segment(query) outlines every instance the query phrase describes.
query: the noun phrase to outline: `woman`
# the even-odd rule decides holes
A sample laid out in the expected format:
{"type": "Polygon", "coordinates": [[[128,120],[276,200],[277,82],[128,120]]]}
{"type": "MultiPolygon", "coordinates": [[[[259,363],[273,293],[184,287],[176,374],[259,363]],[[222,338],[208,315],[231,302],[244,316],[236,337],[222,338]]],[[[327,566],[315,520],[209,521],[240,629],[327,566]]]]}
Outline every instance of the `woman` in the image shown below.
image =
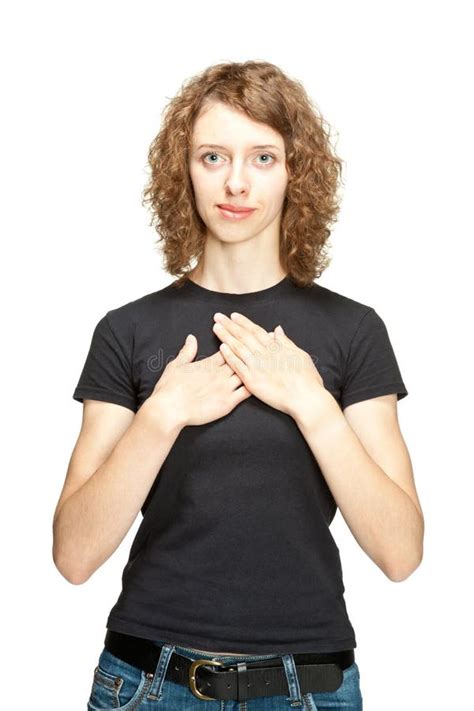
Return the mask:
{"type": "Polygon", "coordinates": [[[338,209],[336,194],[341,162],[332,152],[325,124],[300,85],[271,63],[251,62],[217,64],[187,82],[168,107],[161,130],[149,149],[151,176],[143,200],[151,205],[168,272],[179,278],[166,287],[107,312],[96,325],[85,364],[73,397],[83,403],[83,422],[55,514],[53,556],[58,569],[72,583],[83,583],[115,551],[140,511],[144,514],[123,573],[121,593],[108,617],[106,638],[94,674],[88,709],[287,709],[362,709],[359,668],[355,660],[356,637],[346,609],[339,550],[328,528],[338,507],[362,548],[391,580],[404,580],[422,559],[423,519],[408,455],[397,421],[397,400],[407,395],[385,324],[373,308],[314,283],[328,264],[327,240],[338,209]]]}

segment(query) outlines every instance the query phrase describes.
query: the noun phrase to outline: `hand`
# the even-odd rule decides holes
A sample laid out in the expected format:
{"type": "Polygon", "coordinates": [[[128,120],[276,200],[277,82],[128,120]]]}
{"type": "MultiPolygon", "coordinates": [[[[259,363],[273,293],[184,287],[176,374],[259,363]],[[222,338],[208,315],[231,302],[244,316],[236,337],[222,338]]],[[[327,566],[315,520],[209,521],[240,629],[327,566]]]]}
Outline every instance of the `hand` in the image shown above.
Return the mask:
{"type": "MultiPolygon", "coordinates": [[[[171,410],[175,419],[183,426],[204,424],[226,415],[243,400],[251,396],[239,377],[227,363],[220,350],[206,358],[193,362],[197,352],[197,338],[191,333],[176,357],[167,364],[149,399],[153,403],[155,396],[161,406],[165,406],[171,410]]],[[[161,407],[156,409],[161,411],[161,407]]]]}
{"type": "Polygon", "coordinates": [[[318,394],[327,395],[323,381],[310,355],[296,345],[284,332],[280,325],[270,333],[243,315],[234,313],[229,318],[224,315],[214,314],[213,332],[222,340],[220,349],[226,361],[251,393],[267,404],[295,418],[302,402],[308,403],[308,398],[318,398],[318,394]]]}

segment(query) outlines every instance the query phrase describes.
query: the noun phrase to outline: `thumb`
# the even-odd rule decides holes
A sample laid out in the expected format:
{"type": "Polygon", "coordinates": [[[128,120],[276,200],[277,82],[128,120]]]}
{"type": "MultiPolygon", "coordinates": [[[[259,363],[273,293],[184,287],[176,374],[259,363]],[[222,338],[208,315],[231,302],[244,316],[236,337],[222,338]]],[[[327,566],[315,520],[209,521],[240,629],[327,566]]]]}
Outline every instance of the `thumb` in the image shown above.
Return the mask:
{"type": "Polygon", "coordinates": [[[197,341],[196,337],[192,334],[188,334],[183,345],[178,353],[178,357],[186,361],[189,360],[193,360],[196,352],[197,341]]]}
{"type": "Polygon", "coordinates": [[[274,329],[274,333],[278,334],[276,335],[281,335],[286,336],[286,335],[281,325],[279,325],[274,329]]]}

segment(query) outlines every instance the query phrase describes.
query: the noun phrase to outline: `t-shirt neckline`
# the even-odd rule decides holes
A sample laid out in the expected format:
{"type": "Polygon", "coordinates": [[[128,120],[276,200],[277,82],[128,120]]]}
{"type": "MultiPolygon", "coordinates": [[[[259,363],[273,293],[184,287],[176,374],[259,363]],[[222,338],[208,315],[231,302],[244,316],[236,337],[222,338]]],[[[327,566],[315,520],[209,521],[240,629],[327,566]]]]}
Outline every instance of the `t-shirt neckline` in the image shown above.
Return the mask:
{"type": "Polygon", "coordinates": [[[189,294],[203,300],[215,302],[223,302],[235,305],[239,304],[243,305],[247,305],[257,304],[270,301],[276,297],[288,292],[294,287],[288,274],[285,277],[275,284],[264,289],[252,292],[239,293],[221,292],[206,288],[196,283],[188,277],[183,285],[182,289],[189,294]]]}

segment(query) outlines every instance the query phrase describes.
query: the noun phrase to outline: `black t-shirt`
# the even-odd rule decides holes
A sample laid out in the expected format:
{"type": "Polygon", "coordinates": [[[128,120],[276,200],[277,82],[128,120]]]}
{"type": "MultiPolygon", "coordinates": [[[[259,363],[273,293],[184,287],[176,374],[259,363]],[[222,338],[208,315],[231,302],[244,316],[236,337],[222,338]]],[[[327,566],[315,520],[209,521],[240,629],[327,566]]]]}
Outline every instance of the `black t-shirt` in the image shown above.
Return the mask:
{"type": "MultiPolygon", "coordinates": [[[[251,395],[224,417],[200,426],[183,427],[161,468],[142,507],[143,518],[135,536],[122,577],[122,590],[107,619],[107,628],[153,640],[200,649],[258,654],[333,651],[357,647],[355,634],[347,613],[339,550],[328,527],[338,509],[315,458],[293,418],[251,395]]],[[[79,401],[88,398],[120,404],[136,412],[151,393],[166,364],[176,356],[189,332],[198,338],[196,361],[217,352],[221,341],[213,332],[213,313],[239,311],[270,332],[280,323],[290,339],[311,355],[325,385],[342,408],[358,401],[394,392],[403,399],[407,393],[384,322],[374,309],[313,282],[309,287],[298,287],[287,277],[271,287],[245,294],[225,294],[207,289],[189,280],[178,290],[173,284],[107,312],[97,323],[82,373],[72,396],[79,401]]]]}

